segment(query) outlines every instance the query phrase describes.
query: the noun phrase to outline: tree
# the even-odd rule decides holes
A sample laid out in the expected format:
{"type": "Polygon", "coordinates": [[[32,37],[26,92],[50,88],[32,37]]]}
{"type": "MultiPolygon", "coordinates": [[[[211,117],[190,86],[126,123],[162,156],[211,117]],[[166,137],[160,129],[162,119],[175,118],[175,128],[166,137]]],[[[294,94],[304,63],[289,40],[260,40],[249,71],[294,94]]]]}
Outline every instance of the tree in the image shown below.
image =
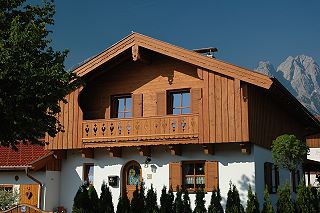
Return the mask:
{"type": "Polygon", "coordinates": [[[178,186],[177,189],[177,191],[175,200],[174,201],[174,208],[173,212],[176,213],[183,213],[183,208],[182,193],[182,188],[181,190],[178,186]]]}
{"type": "Polygon", "coordinates": [[[205,194],[203,190],[204,189],[197,189],[196,193],[195,208],[193,212],[194,213],[206,213],[207,211],[205,207],[205,201],[204,196],[205,198],[205,194]]]}
{"type": "Polygon", "coordinates": [[[0,210],[3,211],[11,208],[18,203],[19,199],[19,194],[16,189],[12,190],[9,190],[9,191],[2,189],[0,189],[0,210]]]}
{"type": "MultiPolygon", "coordinates": [[[[285,134],[278,137],[273,141],[272,146],[272,158],[275,163],[276,164],[282,168],[288,169],[290,172],[290,174],[292,174],[298,167],[306,158],[309,151],[309,149],[307,145],[303,142],[296,138],[296,136],[292,135],[285,134]]],[[[291,180],[291,175],[290,176],[290,182],[292,185],[291,180]]]]}
{"type": "Polygon", "coordinates": [[[184,189],[183,202],[183,212],[186,213],[190,213],[192,212],[191,208],[191,204],[189,194],[187,189],[184,189]]]}
{"type": "Polygon", "coordinates": [[[123,195],[119,197],[119,199],[117,207],[117,213],[129,213],[130,211],[130,202],[128,198],[127,193],[124,193],[123,195]]]}
{"type": "Polygon", "coordinates": [[[88,191],[89,201],[90,199],[91,204],[90,204],[92,207],[92,212],[99,212],[99,199],[96,191],[93,185],[90,185],[88,191]]]}
{"type": "Polygon", "coordinates": [[[259,210],[259,204],[256,194],[255,195],[252,191],[251,185],[249,185],[248,192],[248,197],[247,202],[246,213],[257,213],[261,212],[259,210]]]}
{"type": "Polygon", "coordinates": [[[72,208],[72,212],[75,213],[83,213],[83,212],[87,213],[91,212],[92,207],[91,204],[89,197],[87,188],[87,184],[84,184],[80,186],[74,198],[74,203],[72,208]]]}
{"type": "Polygon", "coordinates": [[[80,85],[80,81],[76,74],[64,71],[64,61],[68,51],[54,51],[50,46],[49,31],[47,27],[54,24],[53,17],[55,13],[55,7],[51,0],[44,0],[42,5],[35,5],[27,4],[25,0],[12,0],[8,1],[1,1],[0,6],[0,124],[0,146],[10,146],[15,149],[19,142],[26,142],[42,144],[39,138],[43,138],[44,133],[48,133],[52,137],[62,130],[62,126],[57,119],[56,114],[60,112],[59,101],[65,101],[64,97],[71,91],[75,89],[80,85]]]}
{"type": "Polygon", "coordinates": [[[151,185],[151,188],[147,191],[146,202],[146,212],[149,213],[158,213],[159,211],[159,209],[157,203],[157,195],[153,188],[153,185],[151,185]]]}
{"type": "Polygon", "coordinates": [[[227,196],[226,209],[226,213],[241,213],[243,208],[240,202],[239,192],[238,191],[235,185],[230,182],[229,189],[227,196]]]}
{"type": "Polygon", "coordinates": [[[286,213],[290,213],[294,212],[294,206],[291,197],[291,191],[288,182],[286,182],[282,189],[280,186],[278,189],[278,195],[277,208],[277,212],[286,213]]]}
{"type": "Polygon", "coordinates": [[[113,213],[114,211],[114,207],[112,199],[112,196],[111,192],[109,188],[105,182],[103,182],[101,186],[101,191],[99,203],[99,209],[100,213],[113,213]]]}
{"type": "Polygon", "coordinates": [[[270,195],[268,191],[268,187],[266,185],[264,192],[264,201],[263,206],[262,213],[274,213],[274,210],[270,199],[270,195]]]}
{"type": "Polygon", "coordinates": [[[306,186],[305,182],[304,181],[300,181],[298,188],[297,197],[296,201],[299,212],[304,213],[311,213],[316,212],[315,209],[316,209],[314,205],[315,198],[313,192],[312,194],[311,186],[306,186]]]}
{"type": "Polygon", "coordinates": [[[213,192],[212,192],[210,204],[208,208],[208,213],[223,213],[223,209],[221,203],[222,198],[221,197],[220,191],[219,187],[217,191],[215,188],[213,192]]]}

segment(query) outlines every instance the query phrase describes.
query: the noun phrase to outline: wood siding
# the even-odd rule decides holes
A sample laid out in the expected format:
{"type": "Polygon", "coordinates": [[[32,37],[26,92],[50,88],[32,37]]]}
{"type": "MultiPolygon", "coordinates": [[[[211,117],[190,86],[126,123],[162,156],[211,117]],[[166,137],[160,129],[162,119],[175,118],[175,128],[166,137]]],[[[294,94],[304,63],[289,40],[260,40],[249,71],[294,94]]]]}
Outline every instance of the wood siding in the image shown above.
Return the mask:
{"type": "Polygon", "coordinates": [[[315,134],[317,135],[308,136],[306,140],[306,142],[310,149],[311,148],[320,148],[320,134],[315,134]]]}
{"type": "MultiPolygon", "coordinates": [[[[250,141],[263,147],[270,148],[273,140],[277,137],[283,134],[294,134],[300,139],[304,139],[304,126],[300,122],[296,120],[295,115],[290,113],[288,109],[282,104],[281,104],[276,100],[274,94],[272,97],[271,92],[254,86],[248,86],[248,90],[249,120],[249,130],[250,141]]],[[[288,103],[288,107],[290,107],[288,103]]]]}
{"type": "Polygon", "coordinates": [[[20,203],[23,204],[28,204],[37,207],[38,203],[38,202],[39,184],[21,184],[19,189],[20,199],[20,203]]]}

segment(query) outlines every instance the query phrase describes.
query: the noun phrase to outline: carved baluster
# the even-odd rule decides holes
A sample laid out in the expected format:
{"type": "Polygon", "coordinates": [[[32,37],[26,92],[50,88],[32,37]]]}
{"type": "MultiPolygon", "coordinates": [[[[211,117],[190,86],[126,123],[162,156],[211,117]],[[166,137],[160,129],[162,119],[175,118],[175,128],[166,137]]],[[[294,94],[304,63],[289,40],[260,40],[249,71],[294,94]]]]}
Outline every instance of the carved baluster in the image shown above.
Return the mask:
{"type": "Polygon", "coordinates": [[[126,127],[128,135],[130,135],[131,131],[131,126],[129,121],[126,127]]]}
{"type": "Polygon", "coordinates": [[[176,121],[174,118],[171,123],[171,126],[174,133],[176,129],[176,121]]]}
{"type": "Polygon", "coordinates": [[[110,128],[110,135],[113,135],[114,128],[114,124],[112,123],[111,122],[110,126],[109,130],[110,128]]]}
{"type": "Polygon", "coordinates": [[[186,118],[184,117],[183,116],[181,124],[183,132],[185,131],[185,128],[187,124],[186,123],[186,118]]]}
{"type": "Polygon", "coordinates": [[[94,135],[95,136],[97,136],[97,132],[98,128],[97,129],[97,124],[94,124],[94,129],[93,127],[94,135]]]}
{"type": "Polygon", "coordinates": [[[121,124],[122,126],[121,122],[118,122],[118,134],[121,135],[122,133],[122,127],[121,124]]]}
{"type": "Polygon", "coordinates": [[[87,123],[85,128],[86,136],[89,136],[89,130],[90,132],[89,125],[87,123]]]}
{"type": "Polygon", "coordinates": [[[104,123],[103,122],[101,129],[103,137],[105,135],[106,127],[104,123]]]}

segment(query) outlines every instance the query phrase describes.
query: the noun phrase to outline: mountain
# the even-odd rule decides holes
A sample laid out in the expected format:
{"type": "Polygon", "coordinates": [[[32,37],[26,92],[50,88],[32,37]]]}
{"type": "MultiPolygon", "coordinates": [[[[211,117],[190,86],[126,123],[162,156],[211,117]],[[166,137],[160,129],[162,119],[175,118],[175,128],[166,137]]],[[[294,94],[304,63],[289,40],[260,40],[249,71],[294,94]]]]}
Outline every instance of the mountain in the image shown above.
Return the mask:
{"type": "Polygon", "coordinates": [[[259,62],[257,67],[255,71],[275,77],[306,107],[309,111],[316,115],[320,115],[320,68],[313,58],[305,55],[301,55],[294,57],[290,56],[284,61],[275,69],[273,65],[268,61],[263,61],[259,62]]]}

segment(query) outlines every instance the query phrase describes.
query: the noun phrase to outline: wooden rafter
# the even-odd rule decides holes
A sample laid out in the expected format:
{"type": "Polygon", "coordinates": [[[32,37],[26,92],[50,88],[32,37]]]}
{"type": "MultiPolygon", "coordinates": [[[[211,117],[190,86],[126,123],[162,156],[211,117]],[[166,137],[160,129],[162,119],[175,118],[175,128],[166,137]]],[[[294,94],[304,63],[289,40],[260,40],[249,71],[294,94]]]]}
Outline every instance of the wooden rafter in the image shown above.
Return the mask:
{"type": "Polygon", "coordinates": [[[182,152],[181,151],[181,145],[169,145],[169,147],[171,155],[176,155],[181,156],[182,152]]]}
{"type": "Polygon", "coordinates": [[[141,146],[137,147],[137,148],[139,152],[139,155],[142,156],[152,157],[151,156],[151,150],[150,146],[141,146]]]}
{"type": "Polygon", "coordinates": [[[87,148],[85,149],[81,149],[81,154],[82,158],[94,158],[94,149],[92,148],[87,148]]]}
{"type": "Polygon", "coordinates": [[[109,151],[109,156],[112,157],[118,157],[118,158],[122,157],[122,148],[120,147],[111,147],[106,149],[109,151]]]}
{"type": "Polygon", "coordinates": [[[215,144],[203,144],[203,146],[204,154],[209,155],[214,155],[215,154],[214,145],[215,144]]]}

